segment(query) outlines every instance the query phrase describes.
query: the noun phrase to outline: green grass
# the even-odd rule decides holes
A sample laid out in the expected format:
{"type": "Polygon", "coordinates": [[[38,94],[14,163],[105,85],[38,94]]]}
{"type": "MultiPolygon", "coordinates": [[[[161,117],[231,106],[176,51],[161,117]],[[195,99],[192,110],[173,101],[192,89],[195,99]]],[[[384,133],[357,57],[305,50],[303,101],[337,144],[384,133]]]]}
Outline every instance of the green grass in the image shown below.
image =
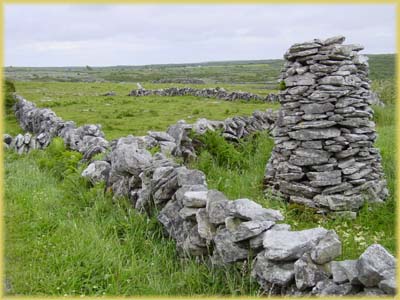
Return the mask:
{"type": "MultiPolygon", "coordinates": [[[[79,125],[91,123],[101,124],[108,140],[131,134],[136,135],[144,135],[150,130],[165,130],[171,125],[182,119],[190,123],[194,122],[199,118],[207,118],[213,120],[222,120],[235,115],[250,115],[253,111],[279,107],[279,104],[275,104],[259,102],[244,102],[240,101],[234,102],[196,97],[163,97],[157,96],[135,97],[126,96],[133,87],[129,84],[101,83],[67,83],[51,82],[47,83],[35,82],[16,82],[16,88],[19,94],[41,107],[50,107],[59,116],[66,120],[73,120],[79,125]],[[99,96],[110,90],[116,91],[117,96],[111,97],[99,96]]],[[[157,88],[161,85],[149,84],[149,88],[157,88]]]]}
{"type": "Polygon", "coordinates": [[[5,185],[5,229],[5,272],[7,280],[12,286],[10,294],[25,295],[184,295],[241,295],[246,294],[254,295],[258,293],[258,285],[251,281],[248,270],[238,265],[220,269],[214,269],[194,259],[181,259],[176,255],[174,242],[163,236],[161,226],[154,217],[148,220],[147,216],[136,213],[126,200],[113,203],[111,195],[103,193],[104,185],[97,185],[91,188],[80,176],[83,165],[75,169],[78,154],[65,150],[59,140],[55,140],[46,151],[35,151],[21,157],[11,152],[6,152],[5,159],[6,180],[5,185]]]}

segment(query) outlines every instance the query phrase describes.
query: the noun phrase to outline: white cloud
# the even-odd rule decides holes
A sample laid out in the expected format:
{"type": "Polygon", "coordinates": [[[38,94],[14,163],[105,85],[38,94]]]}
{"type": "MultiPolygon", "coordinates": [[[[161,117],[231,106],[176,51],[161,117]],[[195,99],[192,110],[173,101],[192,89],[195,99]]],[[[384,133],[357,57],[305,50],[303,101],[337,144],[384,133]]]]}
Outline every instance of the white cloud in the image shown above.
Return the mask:
{"type": "Polygon", "coordinates": [[[347,36],[347,42],[364,44],[366,53],[395,53],[395,5],[220,5],[42,5],[7,4],[5,8],[5,65],[46,66],[69,65],[106,65],[192,62],[216,60],[281,58],[286,49],[293,43],[341,34],[347,36]]]}

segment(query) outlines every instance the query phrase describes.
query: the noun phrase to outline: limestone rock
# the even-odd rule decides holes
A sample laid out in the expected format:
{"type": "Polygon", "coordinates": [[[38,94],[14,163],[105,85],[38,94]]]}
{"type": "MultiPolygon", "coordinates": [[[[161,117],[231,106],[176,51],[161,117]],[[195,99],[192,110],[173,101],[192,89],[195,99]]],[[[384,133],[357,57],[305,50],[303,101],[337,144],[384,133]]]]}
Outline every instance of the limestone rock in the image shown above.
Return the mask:
{"type": "Polygon", "coordinates": [[[248,199],[244,198],[243,199],[239,199],[231,202],[229,206],[230,215],[246,220],[252,220],[273,221],[278,221],[283,220],[283,215],[277,210],[263,208],[262,206],[248,199]]]}
{"type": "Polygon", "coordinates": [[[320,240],[327,235],[328,231],[326,229],[318,227],[316,228],[299,231],[280,231],[268,230],[264,235],[263,245],[265,249],[265,257],[270,260],[279,261],[284,261],[293,260],[301,257],[306,252],[311,251],[320,240]]]}
{"type": "Polygon", "coordinates": [[[358,278],[363,285],[367,287],[372,287],[377,286],[381,281],[390,277],[395,273],[396,261],[395,259],[385,248],[378,244],[370,245],[360,257],[357,263],[357,269],[359,273],[358,278]]]}

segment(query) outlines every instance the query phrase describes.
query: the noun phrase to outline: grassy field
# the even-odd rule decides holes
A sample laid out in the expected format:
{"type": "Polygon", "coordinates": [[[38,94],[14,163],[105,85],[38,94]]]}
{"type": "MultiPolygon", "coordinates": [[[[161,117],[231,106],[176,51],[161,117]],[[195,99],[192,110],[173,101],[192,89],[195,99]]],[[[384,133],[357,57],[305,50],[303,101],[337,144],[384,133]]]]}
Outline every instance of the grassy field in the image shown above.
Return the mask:
{"type": "MultiPolygon", "coordinates": [[[[190,96],[186,97],[165,97],[157,96],[135,97],[127,96],[131,89],[136,87],[131,84],[101,83],[71,83],[49,82],[16,82],[15,86],[19,94],[41,107],[49,107],[65,120],[73,120],[79,125],[91,123],[101,124],[107,139],[113,139],[130,134],[137,135],[144,135],[150,130],[165,130],[171,125],[182,119],[190,123],[194,122],[199,118],[207,118],[213,120],[220,120],[237,115],[249,115],[256,110],[264,110],[268,108],[278,108],[280,104],[274,103],[252,102],[248,103],[243,101],[228,102],[228,101],[190,96]],[[101,95],[110,90],[115,91],[118,96],[106,97],[101,95]]],[[[155,84],[147,83],[145,87],[151,89],[172,86],[171,84],[155,84]]],[[[6,132],[14,133],[16,124],[12,123],[6,128],[6,132]]],[[[251,86],[245,90],[259,93],[261,91],[251,86]]],[[[265,90],[260,90],[265,94],[271,91],[265,90]]],[[[225,87],[230,90],[232,86],[225,87]]]]}
{"type": "MultiPolygon", "coordinates": [[[[84,166],[79,163],[80,155],[66,150],[58,139],[46,151],[35,151],[21,157],[6,150],[5,157],[5,267],[6,283],[10,288],[8,295],[92,295],[259,295],[259,287],[249,276],[250,266],[239,264],[221,269],[214,269],[200,261],[179,259],[176,255],[174,242],[163,237],[161,227],[155,218],[149,219],[136,213],[125,200],[113,203],[111,195],[103,193],[103,185],[90,186],[79,176],[84,166]]],[[[190,165],[205,171],[210,188],[218,188],[232,199],[247,197],[269,207],[280,208],[294,229],[312,228],[319,225],[337,230],[343,244],[342,259],[355,258],[374,242],[380,243],[394,254],[396,249],[395,230],[395,148],[395,89],[391,65],[395,55],[371,57],[371,74],[373,86],[387,105],[385,108],[375,107],[375,119],[379,136],[376,145],[380,150],[391,196],[384,204],[364,207],[355,221],[323,218],[302,207],[286,204],[264,196],[262,184],[265,165],[273,147],[273,140],[265,133],[258,134],[234,146],[214,134],[203,137],[207,146],[199,150],[199,159],[190,165]]],[[[38,73],[33,81],[15,81],[17,92],[42,107],[49,107],[66,120],[74,120],[79,125],[87,123],[101,123],[108,139],[130,134],[139,135],[149,130],[163,130],[180,119],[192,122],[201,117],[220,120],[235,115],[250,115],[255,109],[278,108],[278,104],[230,102],[192,97],[129,97],[125,95],[135,87],[134,81],[139,81],[148,89],[174,86],[178,84],[153,84],[140,77],[141,67],[112,67],[85,72],[104,77],[113,72],[129,75],[132,82],[111,82],[120,80],[114,73],[108,82],[60,82],[65,80],[65,68],[53,70],[13,70],[19,79],[38,73]],[[99,95],[111,90],[118,94],[114,97],[104,97],[99,95]]],[[[153,66],[146,70],[152,77],[178,76],[186,67],[194,79],[203,67],[207,84],[196,87],[221,86],[229,90],[240,90],[263,94],[270,92],[260,80],[243,85],[240,76],[253,68],[262,70],[264,64],[269,63],[272,69],[278,70],[279,62],[262,61],[248,64],[231,62],[224,65],[192,66],[153,66]],[[237,81],[221,84],[215,82],[229,80],[218,69],[237,81]]],[[[6,132],[13,134],[21,132],[14,117],[7,114],[4,120],[6,132]]],[[[71,68],[71,73],[84,72],[85,68],[71,68]]]]}

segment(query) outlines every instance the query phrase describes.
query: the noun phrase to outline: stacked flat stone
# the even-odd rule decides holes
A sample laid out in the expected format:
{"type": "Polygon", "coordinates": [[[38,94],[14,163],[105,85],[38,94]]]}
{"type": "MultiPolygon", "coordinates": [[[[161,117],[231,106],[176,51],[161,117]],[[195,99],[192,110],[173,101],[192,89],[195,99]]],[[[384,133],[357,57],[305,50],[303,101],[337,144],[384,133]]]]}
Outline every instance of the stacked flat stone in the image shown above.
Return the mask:
{"type": "Polygon", "coordinates": [[[28,132],[23,135],[19,134],[14,137],[8,134],[3,134],[3,145],[5,149],[12,149],[19,154],[27,153],[35,149],[42,149],[46,148],[49,144],[51,140],[47,134],[43,133],[37,135],[33,135],[28,132]]]}
{"type": "MultiPolygon", "coordinates": [[[[106,152],[109,146],[107,141],[104,138],[104,134],[101,129],[101,125],[84,125],[77,128],[73,121],[65,121],[56,115],[55,112],[47,108],[39,108],[33,103],[18,95],[14,95],[17,101],[15,107],[15,115],[22,129],[36,135],[29,148],[37,148],[42,149],[48,145],[52,138],[57,137],[61,137],[68,148],[78,151],[84,155],[82,159],[88,160],[96,154],[106,152]]],[[[27,152],[28,146],[23,146],[24,150],[16,149],[21,153],[27,152]]],[[[25,134],[24,139],[27,140],[29,134],[25,134]]],[[[22,138],[18,137],[19,141],[22,138]]]]}
{"type": "Polygon", "coordinates": [[[208,98],[214,98],[228,101],[243,100],[247,101],[254,100],[269,102],[273,102],[278,100],[277,94],[268,94],[266,97],[262,96],[248,92],[236,91],[229,92],[222,88],[206,88],[200,89],[189,87],[170,87],[172,88],[159,89],[155,90],[139,89],[132,90],[129,94],[129,96],[134,96],[136,97],[154,95],[161,96],[192,96],[208,98]]]}
{"type": "Polygon", "coordinates": [[[312,41],[293,45],[285,54],[286,61],[282,75],[286,87],[279,95],[281,106],[274,130],[275,146],[266,168],[265,183],[268,188],[279,192],[290,201],[317,208],[321,211],[357,211],[363,204],[365,199],[374,202],[382,202],[388,196],[379,150],[372,146],[377,136],[373,120],[373,111],[370,106],[373,97],[368,78],[368,63],[366,57],[357,53],[364,48],[359,45],[343,45],[345,37],[339,36],[322,41],[317,39],[312,41]]]}

